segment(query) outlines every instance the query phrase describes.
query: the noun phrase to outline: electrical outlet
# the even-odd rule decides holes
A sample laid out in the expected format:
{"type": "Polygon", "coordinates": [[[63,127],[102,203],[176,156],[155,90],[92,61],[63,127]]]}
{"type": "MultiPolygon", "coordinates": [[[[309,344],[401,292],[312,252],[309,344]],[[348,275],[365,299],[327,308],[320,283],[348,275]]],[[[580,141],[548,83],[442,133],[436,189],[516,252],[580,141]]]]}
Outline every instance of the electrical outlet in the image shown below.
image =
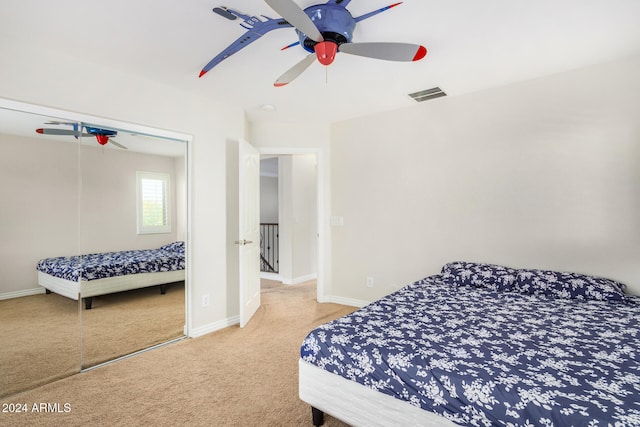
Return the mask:
{"type": "Polygon", "coordinates": [[[366,280],[366,285],[368,288],[372,288],[374,285],[374,281],[373,277],[367,277],[366,280]]]}
{"type": "Polygon", "coordinates": [[[202,306],[205,307],[209,306],[210,301],[210,297],[209,294],[204,294],[202,297],[202,306]]]}

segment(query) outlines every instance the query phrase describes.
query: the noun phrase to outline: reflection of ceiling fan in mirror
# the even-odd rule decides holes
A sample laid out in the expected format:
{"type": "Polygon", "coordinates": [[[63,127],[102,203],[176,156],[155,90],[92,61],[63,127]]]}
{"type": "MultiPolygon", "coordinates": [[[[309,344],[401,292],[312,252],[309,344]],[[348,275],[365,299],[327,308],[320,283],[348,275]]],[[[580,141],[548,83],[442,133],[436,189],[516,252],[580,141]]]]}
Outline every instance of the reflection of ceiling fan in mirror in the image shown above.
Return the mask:
{"type": "Polygon", "coordinates": [[[72,126],[73,129],[54,128],[40,128],[36,129],[36,133],[51,135],[69,135],[73,136],[77,139],[79,136],[86,137],[94,136],[100,145],[104,146],[109,142],[122,149],[126,149],[128,148],[112,139],[118,134],[115,130],[104,129],[72,122],[49,121],[44,124],[57,125],[67,125],[72,126]]]}

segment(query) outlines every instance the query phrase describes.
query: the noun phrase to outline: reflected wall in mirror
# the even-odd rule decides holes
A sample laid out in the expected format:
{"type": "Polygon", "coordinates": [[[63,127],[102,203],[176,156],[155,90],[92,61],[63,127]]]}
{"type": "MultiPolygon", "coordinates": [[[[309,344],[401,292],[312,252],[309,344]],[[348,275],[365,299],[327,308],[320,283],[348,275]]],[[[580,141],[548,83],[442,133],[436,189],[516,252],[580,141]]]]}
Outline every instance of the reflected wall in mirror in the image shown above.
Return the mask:
{"type": "Polygon", "coordinates": [[[82,367],[87,368],[185,335],[185,252],[187,191],[186,186],[186,143],[114,127],[106,127],[98,123],[83,123],[80,147],[80,175],[82,184],[80,202],[80,227],[81,277],[79,290],[82,301],[82,367]]]}
{"type": "Polygon", "coordinates": [[[79,145],[54,140],[35,131],[46,122],[60,120],[60,117],[50,117],[18,111],[0,109],[0,225],[0,266],[2,272],[0,282],[0,396],[5,396],[49,382],[80,371],[80,325],[78,300],[54,294],[45,294],[45,289],[39,285],[36,267],[39,260],[52,256],[77,256],[79,252],[79,226],[80,180],[79,145]]]}

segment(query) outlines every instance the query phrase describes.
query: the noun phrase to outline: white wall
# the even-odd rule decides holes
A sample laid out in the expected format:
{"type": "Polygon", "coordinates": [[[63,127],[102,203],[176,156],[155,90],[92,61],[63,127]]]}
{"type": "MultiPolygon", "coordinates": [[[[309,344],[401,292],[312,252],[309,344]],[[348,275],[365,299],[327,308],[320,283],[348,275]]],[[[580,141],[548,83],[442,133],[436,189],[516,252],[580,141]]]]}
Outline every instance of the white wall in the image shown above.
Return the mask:
{"type": "Polygon", "coordinates": [[[278,219],[279,227],[279,266],[278,271],[280,279],[283,283],[292,283],[294,275],[293,270],[294,249],[293,242],[293,220],[292,197],[292,156],[280,156],[278,172],[279,176],[278,184],[279,204],[279,215],[278,219]]]}
{"type": "Polygon", "coordinates": [[[279,157],[279,177],[278,181],[279,209],[279,276],[284,284],[296,284],[317,278],[318,265],[317,260],[317,187],[316,154],[298,154],[279,157]]]}
{"type": "Polygon", "coordinates": [[[278,178],[269,176],[260,176],[260,223],[278,223],[278,178]]]}
{"type": "Polygon", "coordinates": [[[237,316],[239,309],[237,293],[227,281],[226,273],[225,152],[227,138],[237,139],[245,136],[244,112],[223,105],[223,100],[219,101],[197,96],[157,83],[152,80],[123,73],[109,66],[116,65],[83,61],[65,55],[64,50],[43,49],[0,35],[0,55],[3,59],[3,65],[0,69],[0,97],[154,127],[193,135],[190,145],[189,164],[191,211],[189,260],[192,268],[187,271],[190,286],[189,299],[192,315],[188,322],[192,333],[200,334],[225,323],[230,317],[237,316]],[[211,304],[205,308],[201,303],[203,294],[211,294],[211,304]]]}
{"type": "Polygon", "coordinates": [[[336,123],[332,128],[331,159],[331,214],[344,217],[344,225],[332,227],[332,294],[343,297],[370,301],[424,276],[438,273],[444,263],[455,260],[485,261],[517,267],[535,267],[584,272],[625,281],[635,293],[640,293],[640,120],[640,56],[469,95],[436,99],[407,109],[336,123]],[[366,276],[374,277],[374,288],[365,287],[366,276]]]}
{"type": "Polygon", "coordinates": [[[292,276],[294,283],[315,278],[317,271],[317,220],[316,159],[315,155],[291,155],[292,165],[291,171],[292,191],[291,207],[292,213],[292,243],[293,251],[292,276]]]}

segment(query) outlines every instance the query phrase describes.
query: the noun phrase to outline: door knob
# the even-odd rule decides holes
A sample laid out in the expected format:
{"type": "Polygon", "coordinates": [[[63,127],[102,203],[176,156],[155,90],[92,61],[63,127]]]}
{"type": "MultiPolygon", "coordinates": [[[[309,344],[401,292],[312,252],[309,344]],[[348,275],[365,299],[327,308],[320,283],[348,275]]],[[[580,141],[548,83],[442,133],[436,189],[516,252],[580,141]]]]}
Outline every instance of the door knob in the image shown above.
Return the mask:
{"type": "Polygon", "coordinates": [[[243,245],[245,245],[253,243],[252,241],[243,239],[244,240],[240,240],[234,241],[234,244],[243,245]]]}

